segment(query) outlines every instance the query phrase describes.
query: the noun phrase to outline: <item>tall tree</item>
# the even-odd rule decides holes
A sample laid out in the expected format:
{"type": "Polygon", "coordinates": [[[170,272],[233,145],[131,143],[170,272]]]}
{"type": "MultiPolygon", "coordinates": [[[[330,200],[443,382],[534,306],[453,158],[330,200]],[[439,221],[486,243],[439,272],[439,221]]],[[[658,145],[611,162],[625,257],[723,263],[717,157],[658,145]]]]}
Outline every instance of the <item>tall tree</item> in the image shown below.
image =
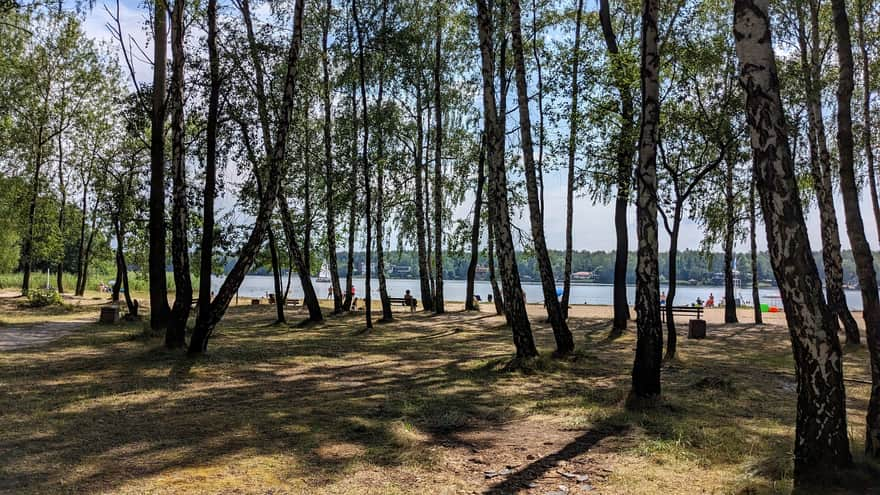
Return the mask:
{"type": "Polygon", "coordinates": [[[302,23],[304,0],[296,0],[294,7],[292,38],[286,60],[287,64],[281,100],[281,106],[275,131],[275,137],[271,155],[266,157],[268,168],[266,184],[259,199],[259,206],[252,230],[240,252],[240,256],[221,286],[211,306],[211,311],[205,316],[197,319],[188,350],[190,354],[206,352],[209,339],[250,268],[262,244],[266,230],[280,190],[282,168],[285,161],[291,114],[295,98],[298,60],[302,43],[302,23]]]}
{"type": "Polygon", "coordinates": [[[152,329],[158,330],[166,327],[170,312],[167,295],[166,268],[165,180],[165,138],[164,130],[166,110],[167,18],[166,2],[162,0],[155,0],[153,19],[153,71],[150,146],[151,163],[150,168],[149,231],[149,250],[150,324],[152,329]]]}
{"type": "Polygon", "coordinates": [[[662,331],[660,322],[657,202],[657,146],[660,108],[659,79],[658,14],[659,0],[642,0],[641,52],[641,92],[642,96],[641,127],[637,175],[637,214],[638,244],[636,274],[636,295],[637,333],[636,352],[632,375],[632,394],[634,399],[648,399],[659,397],[661,390],[660,371],[662,356],[662,331]]]}
{"type": "Polygon", "coordinates": [[[418,258],[418,263],[422,304],[425,311],[433,311],[434,301],[431,288],[428,259],[428,255],[425,203],[427,199],[425,195],[425,187],[423,186],[425,166],[423,165],[424,125],[422,94],[422,77],[418,74],[415,78],[415,91],[416,95],[415,106],[416,141],[414,148],[415,196],[416,227],[418,258]]]}
{"type": "Polygon", "coordinates": [[[438,315],[445,312],[445,307],[443,287],[443,257],[442,253],[443,243],[443,197],[444,191],[442,161],[443,132],[441,80],[442,61],[441,56],[443,17],[441,0],[435,0],[435,22],[433,78],[435,131],[434,146],[434,182],[433,186],[434,228],[434,255],[435,269],[434,310],[438,315]]]}
{"type": "MultiPolygon", "coordinates": [[[[499,270],[502,276],[503,300],[508,323],[511,327],[517,358],[521,360],[538,356],[527,314],[516,261],[511,228],[506,171],[504,162],[505,114],[498,111],[494,84],[495,70],[493,40],[494,34],[492,13],[486,0],[477,0],[477,20],[481,61],[484,125],[487,147],[487,159],[489,166],[488,189],[490,201],[493,205],[489,212],[490,229],[494,232],[499,262],[499,270]]],[[[506,10],[505,2],[501,2],[502,11],[506,10]]],[[[500,38],[504,39],[503,30],[500,38]]]]}
{"type": "Polygon", "coordinates": [[[325,178],[325,203],[328,267],[330,271],[334,305],[334,313],[342,312],[342,295],[337,263],[336,242],[336,215],[335,208],[336,200],[334,190],[334,169],[332,147],[332,112],[331,95],[332,89],[330,75],[330,56],[328,46],[331,18],[333,14],[332,0],[326,0],[325,11],[322,20],[322,52],[321,56],[322,74],[323,135],[324,166],[325,178]]]}
{"type": "Polygon", "coordinates": [[[811,477],[829,477],[835,468],[847,466],[851,463],[847,433],[841,352],[836,330],[836,318],[825,304],[817,268],[811,254],[788,138],[788,131],[780,95],[766,0],[734,0],[734,35],[742,83],[746,96],[746,106],[757,186],[761,202],[771,262],[781,293],[791,339],[798,385],[797,413],[794,452],[795,485],[805,485],[811,477]]]}
{"type": "Polygon", "coordinates": [[[862,78],[863,133],[863,141],[869,189],[878,236],[880,236],[880,199],[878,195],[877,178],[875,166],[875,157],[872,142],[873,123],[871,113],[871,63],[866,36],[866,8],[864,0],[856,0],[857,30],[858,44],[860,53],[862,78]]]}
{"type": "Polygon", "coordinates": [[[599,0],[599,16],[606,47],[610,56],[613,75],[620,100],[621,129],[617,141],[616,158],[617,168],[616,175],[617,189],[614,220],[616,236],[616,247],[614,269],[613,303],[614,307],[613,332],[618,335],[625,330],[630,316],[627,294],[626,276],[628,257],[628,229],[626,215],[629,202],[633,171],[632,166],[636,147],[634,142],[635,128],[634,99],[629,85],[626,79],[617,39],[611,20],[609,0],[599,0]]]}
{"type": "Polygon", "coordinates": [[[827,300],[830,306],[843,324],[848,343],[858,344],[860,338],[859,331],[855,320],[848,309],[843,288],[843,275],[840,237],[835,206],[832,181],[833,169],[831,157],[828,148],[821,97],[823,87],[821,73],[824,55],[820,30],[820,4],[818,0],[800,1],[796,3],[797,13],[797,34],[807,110],[809,115],[808,124],[810,159],[810,168],[814,190],[817,198],[822,242],[822,253],[827,300]],[[805,15],[803,11],[805,3],[809,3],[810,12],[809,16],[810,34],[807,35],[805,15]]]}
{"type": "Polygon", "coordinates": [[[366,328],[370,330],[373,326],[372,319],[371,289],[372,235],[371,186],[371,170],[368,153],[369,139],[369,129],[366,81],[366,63],[364,31],[358,11],[357,0],[351,0],[352,18],[355,25],[358,53],[358,69],[361,98],[361,123],[363,135],[361,162],[363,175],[364,195],[364,206],[366,221],[365,260],[365,288],[364,299],[366,328]]]}
{"type": "Polygon", "coordinates": [[[214,203],[217,190],[217,147],[219,112],[219,97],[221,85],[217,37],[217,0],[209,0],[207,7],[207,41],[209,61],[209,77],[210,85],[208,101],[208,112],[206,118],[206,136],[205,179],[203,187],[203,214],[200,250],[198,313],[197,318],[204,321],[210,314],[212,296],[211,284],[215,231],[215,220],[214,203]]]}
{"type": "Polygon", "coordinates": [[[571,81],[571,101],[569,109],[568,168],[566,191],[566,241],[563,280],[563,293],[561,301],[561,309],[563,313],[563,318],[567,319],[571,292],[572,253],[573,249],[573,223],[575,168],[579,118],[577,109],[579,93],[578,75],[580,58],[581,30],[583,7],[583,0],[578,0],[575,19],[575,27],[574,42],[572,50],[571,81]]]}
{"type": "Polygon", "coordinates": [[[532,239],[540,272],[545,305],[556,342],[556,354],[561,356],[571,353],[574,348],[573,338],[564,318],[556,292],[555,281],[544,235],[543,218],[541,210],[531,132],[531,124],[529,112],[529,103],[521,28],[521,12],[519,0],[510,0],[512,47],[514,59],[519,117],[519,125],[530,217],[532,239]]]}
{"type": "Polygon", "coordinates": [[[849,22],[845,0],[831,0],[832,13],[837,45],[837,56],[839,65],[837,97],[837,127],[840,185],[844,205],[846,224],[862,296],[863,310],[871,369],[872,385],[866,420],[866,434],[865,445],[866,453],[873,457],[880,457],[880,297],[872,253],[866,237],[860,210],[853,158],[854,146],[852,126],[851,103],[854,84],[854,69],[849,22]]]}
{"type": "Polygon", "coordinates": [[[188,209],[187,200],[185,130],[184,125],[184,30],[185,0],[175,0],[171,16],[172,78],[170,103],[172,108],[172,173],[173,177],[172,236],[172,260],[176,290],[175,298],[168,321],[165,338],[165,345],[170,348],[185,347],[186,327],[191,307],[192,291],[187,228],[188,209]]]}

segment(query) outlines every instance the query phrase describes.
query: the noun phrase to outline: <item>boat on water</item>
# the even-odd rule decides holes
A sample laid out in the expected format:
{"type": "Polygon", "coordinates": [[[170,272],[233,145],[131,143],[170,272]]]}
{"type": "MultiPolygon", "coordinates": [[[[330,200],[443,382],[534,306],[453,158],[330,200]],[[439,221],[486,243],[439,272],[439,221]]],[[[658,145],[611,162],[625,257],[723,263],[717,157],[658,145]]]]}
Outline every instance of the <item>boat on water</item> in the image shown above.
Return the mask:
{"type": "Polygon", "coordinates": [[[321,269],[317,278],[316,279],[317,282],[330,282],[331,273],[326,263],[323,263],[321,269]]]}

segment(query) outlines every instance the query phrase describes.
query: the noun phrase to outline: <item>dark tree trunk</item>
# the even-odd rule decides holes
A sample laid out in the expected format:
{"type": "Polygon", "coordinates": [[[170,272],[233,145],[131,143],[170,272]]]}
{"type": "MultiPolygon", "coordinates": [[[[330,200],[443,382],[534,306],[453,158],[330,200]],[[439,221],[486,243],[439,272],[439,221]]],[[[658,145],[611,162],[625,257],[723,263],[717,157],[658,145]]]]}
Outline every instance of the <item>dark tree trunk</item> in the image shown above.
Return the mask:
{"type": "Polygon", "coordinates": [[[33,246],[33,241],[36,213],[36,209],[40,188],[40,174],[42,166],[42,161],[43,129],[41,125],[38,132],[37,143],[37,148],[35,153],[34,168],[28,207],[28,214],[27,233],[22,244],[22,249],[21,262],[23,279],[22,286],[22,295],[26,296],[30,289],[30,276],[32,268],[33,246]]]}
{"type": "Polygon", "coordinates": [[[817,3],[810,3],[810,39],[808,43],[803,3],[799,2],[797,6],[798,36],[807,108],[809,117],[808,126],[810,157],[810,168],[819,211],[823,262],[827,300],[832,311],[837,315],[844,327],[848,343],[858,343],[860,339],[859,331],[855,320],[848,309],[843,288],[843,278],[840,236],[833,193],[831,157],[828,148],[821,98],[822,87],[821,70],[820,24],[820,16],[817,3]]]}
{"type": "Polygon", "coordinates": [[[749,205],[750,241],[751,265],[752,293],[755,325],[763,325],[763,318],[760,300],[758,273],[758,260],[757,237],[756,227],[757,221],[756,216],[755,189],[755,181],[754,177],[750,184],[749,205]]]}
{"type": "Polygon", "coordinates": [[[495,237],[499,262],[499,270],[502,276],[503,300],[508,321],[511,328],[518,359],[528,359],[538,356],[527,314],[516,261],[509,213],[508,190],[504,158],[505,138],[505,115],[497,110],[494,83],[495,74],[493,40],[493,24],[489,7],[485,0],[477,0],[477,16],[481,57],[481,70],[483,85],[484,128],[486,133],[487,157],[489,168],[488,185],[489,201],[493,206],[489,211],[489,221],[495,237]]]}
{"type": "Polygon", "coordinates": [[[480,224],[482,205],[483,190],[485,181],[485,133],[481,137],[481,141],[478,161],[477,180],[475,195],[474,210],[471,234],[471,254],[467,272],[465,307],[466,310],[477,310],[474,300],[474,290],[476,271],[479,258],[480,224]]]}
{"type": "MultiPolygon", "coordinates": [[[[374,134],[376,141],[376,149],[379,160],[376,167],[377,177],[376,212],[376,240],[377,272],[382,312],[382,317],[379,321],[386,322],[393,321],[393,314],[388,294],[385,273],[384,232],[384,199],[385,194],[384,185],[386,156],[385,147],[385,131],[380,125],[374,134]]],[[[378,88],[376,106],[379,112],[383,112],[383,106],[385,62],[384,45],[382,40],[379,47],[382,63],[379,72],[378,88]]],[[[380,28],[380,32],[384,33],[385,29],[387,13],[387,1],[383,1],[380,28]]]]}
{"type": "Polygon", "coordinates": [[[285,299],[282,288],[281,271],[276,239],[274,234],[274,230],[271,226],[267,229],[268,243],[273,275],[273,287],[275,296],[276,316],[276,324],[282,324],[286,323],[286,319],[284,311],[285,299]]]}
{"type": "Polygon", "coordinates": [[[418,263],[422,304],[424,311],[433,311],[433,297],[431,289],[426,241],[427,235],[425,225],[426,221],[425,212],[425,200],[423,181],[423,172],[424,168],[423,159],[424,129],[422,110],[421,80],[417,79],[415,86],[416,94],[415,108],[416,112],[416,142],[414,148],[415,158],[415,207],[418,263]]]}
{"type": "Polygon", "coordinates": [[[216,192],[216,164],[219,111],[219,93],[221,84],[219,70],[219,59],[217,43],[217,0],[209,0],[207,8],[208,34],[207,42],[208,46],[210,79],[210,86],[206,134],[206,152],[205,181],[203,191],[203,214],[200,262],[200,278],[198,308],[197,318],[203,320],[209,317],[212,303],[211,292],[211,279],[213,272],[213,255],[215,220],[214,207],[216,192]]]}
{"type": "Polygon", "coordinates": [[[513,0],[509,3],[511,12],[512,47],[514,56],[519,114],[519,125],[530,217],[532,239],[541,277],[545,306],[553,330],[556,343],[556,354],[561,356],[571,353],[574,348],[573,339],[563,315],[556,293],[556,283],[544,236],[543,217],[540,208],[540,202],[532,142],[527,83],[521,31],[521,12],[519,0],[513,0]]]}
{"type": "Polygon", "coordinates": [[[872,254],[866,237],[859,204],[858,191],[855,176],[853,152],[854,148],[852,127],[851,102],[854,84],[853,71],[853,60],[849,25],[845,0],[831,0],[837,47],[837,54],[839,65],[839,80],[837,94],[838,111],[837,120],[840,184],[844,205],[846,224],[862,295],[863,309],[871,368],[872,385],[866,420],[865,450],[868,455],[875,458],[880,457],[880,333],[880,297],[872,254]]]}
{"type": "MultiPolygon", "coordinates": [[[[60,203],[58,223],[59,233],[62,240],[62,254],[56,266],[56,287],[59,294],[64,292],[63,286],[64,256],[65,224],[65,215],[67,200],[67,190],[64,177],[63,162],[63,148],[62,144],[63,138],[63,133],[59,132],[57,137],[58,141],[58,171],[60,198],[60,203]]],[[[62,99],[64,97],[62,92],[62,99]]]]}
{"type": "Polygon", "coordinates": [[[736,297],[734,283],[735,274],[733,270],[734,256],[735,229],[736,223],[735,212],[733,183],[734,179],[734,165],[732,161],[726,159],[725,184],[725,216],[724,253],[725,295],[725,323],[738,323],[736,311],[736,297]]]}
{"type": "Polygon", "coordinates": [[[873,127],[871,115],[871,59],[869,54],[865,31],[866,16],[864,0],[856,0],[856,10],[858,18],[858,25],[857,34],[861,58],[862,72],[863,137],[863,141],[870,194],[877,232],[880,237],[880,201],[878,197],[877,178],[875,168],[875,157],[872,144],[872,137],[873,127]]]}
{"type": "Polygon", "coordinates": [[[201,353],[206,351],[208,341],[215,327],[220,321],[248,271],[252,265],[261,245],[279,194],[283,165],[286,158],[286,148],[291,116],[294,100],[298,61],[302,38],[303,0],[296,0],[294,8],[294,22],[292,39],[287,60],[287,69],[284,81],[283,93],[272,154],[266,158],[269,166],[267,184],[260,196],[259,206],[253,229],[247,241],[241,250],[239,258],[227,276],[214,299],[210,313],[204,318],[198,317],[188,351],[192,353],[201,353]]]}
{"type": "Polygon", "coordinates": [[[326,10],[322,23],[322,90],[324,119],[323,124],[323,141],[326,196],[326,219],[328,262],[328,267],[330,271],[334,305],[334,315],[342,311],[342,295],[336,255],[336,229],[333,163],[331,131],[332,126],[331,117],[332,113],[331,98],[332,88],[330,78],[328,41],[332,11],[332,0],[326,0],[326,10]]]}
{"type": "Polygon", "coordinates": [[[632,374],[632,395],[637,399],[649,399],[659,397],[661,390],[660,372],[663,346],[659,302],[659,286],[656,158],[660,109],[659,90],[659,56],[657,18],[659,7],[658,0],[642,0],[641,52],[641,90],[642,96],[641,129],[637,178],[637,214],[638,244],[636,274],[636,296],[637,330],[636,354],[632,374]]]}
{"type": "Polygon", "coordinates": [[[296,236],[294,223],[288,206],[284,198],[279,195],[278,200],[278,205],[285,237],[295,265],[304,295],[303,301],[309,312],[309,320],[313,322],[319,322],[323,321],[323,316],[318,297],[311,279],[310,267],[307,263],[306,257],[300,247],[296,236]]]}
{"type": "Polygon", "coordinates": [[[443,287],[443,257],[442,253],[443,241],[443,192],[442,159],[441,155],[443,131],[442,120],[441,67],[441,41],[442,19],[439,0],[435,2],[436,13],[434,67],[433,72],[435,125],[434,158],[435,163],[434,172],[433,197],[434,215],[434,253],[435,271],[434,310],[437,315],[445,312],[445,305],[443,287]]]}
{"type": "Polygon", "coordinates": [[[154,10],[154,39],[151,129],[150,158],[149,235],[149,251],[148,255],[150,298],[150,325],[152,329],[157,330],[165,328],[168,322],[170,310],[168,303],[166,275],[165,172],[165,141],[164,136],[166,84],[167,44],[167,19],[166,2],[156,0],[154,10]]]}
{"type": "MultiPolygon", "coordinates": [[[[83,191],[80,211],[81,213],[80,230],[78,242],[77,259],[77,278],[76,282],[75,295],[82,296],[85,290],[85,285],[83,281],[84,276],[83,269],[85,242],[87,217],[88,187],[90,179],[83,179],[83,191]]],[[[89,171],[89,176],[92,174],[89,171]]]]}
{"type": "Polygon", "coordinates": [[[682,205],[679,200],[674,207],[672,228],[669,232],[670,238],[670,243],[668,257],[668,288],[665,308],[660,308],[666,311],[667,338],[665,359],[671,360],[675,358],[677,347],[677,335],[673,312],[674,300],[676,295],[677,283],[677,250],[682,214],[682,205]]]}
{"type": "Polygon", "coordinates": [[[373,326],[372,319],[371,288],[372,222],[371,199],[371,169],[368,155],[369,135],[368,106],[367,101],[366,78],[365,43],[357,6],[358,0],[352,0],[352,17],[354,21],[357,38],[358,52],[358,68],[361,98],[361,102],[363,137],[361,161],[363,173],[364,189],[364,206],[366,221],[365,270],[365,288],[364,299],[366,328],[370,330],[373,326]]]}
{"type": "Polygon", "coordinates": [[[847,433],[841,352],[836,330],[836,318],[825,303],[817,268],[812,257],[790,149],[771,39],[767,3],[753,0],[734,0],[734,35],[742,83],[744,88],[757,186],[763,211],[771,263],[778,283],[790,332],[798,385],[796,436],[794,444],[794,474],[796,487],[815,477],[830,480],[835,469],[852,464],[847,433]]]}
{"type": "Polygon", "coordinates": [[[564,268],[563,293],[561,303],[563,318],[567,319],[571,292],[571,281],[573,246],[573,211],[575,171],[575,159],[577,147],[577,137],[579,120],[577,112],[579,93],[578,73],[579,69],[580,51],[581,25],[583,6],[583,0],[578,0],[575,21],[575,34],[572,58],[571,79],[571,99],[569,115],[568,164],[568,171],[566,191],[567,196],[566,219],[566,242],[564,268]]]}
{"type": "Polygon", "coordinates": [[[175,298],[168,321],[165,338],[165,345],[170,348],[177,348],[186,346],[186,326],[190,313],[192,298],[191,274],[189,257],[187,188],[186,181],[186,160],[184,118],[184,30],[185,0],[175,0],[172,13],[171,33],[172,41],[172,78],[170,103],[172,107],[172,163],[173,185],[172,228],[172,261],[174,269],[175,298]]]}
{"type": "MultiPolygon", "coordinates": [[[[508,316],[504,309],[502,292],[497,281],[495,266],[495,244],[494,240],[495,236],[491,220],[487,226],[488,236],[487,249],[487,253],[489,269],[489,277],[496,314],[508,316]]],[[[508,318],[508,325],[510,323],[508,318]]]]}
{"type": "MultiPolygon", "coordinates": [[[[634,106],[632,93],[618,61],[613,67],[615,84],[620,96],[621,129],[616,152],[617,172],[617,193],[615,203],[615,220],[616,243],[613,296],[614,313],[612,335],[620,335],[625,331],[630,318],[629,305],[627,298],[626,276],[628,260],[628,230],[626,214],[630,193],[633,160],[635,147],[633,142],[634,128],[634,106]]],[[[599,15],[606,47],[614,60],[619,53],[618,44],[611,20],[609,0],[599,0],[599,15]]]]}

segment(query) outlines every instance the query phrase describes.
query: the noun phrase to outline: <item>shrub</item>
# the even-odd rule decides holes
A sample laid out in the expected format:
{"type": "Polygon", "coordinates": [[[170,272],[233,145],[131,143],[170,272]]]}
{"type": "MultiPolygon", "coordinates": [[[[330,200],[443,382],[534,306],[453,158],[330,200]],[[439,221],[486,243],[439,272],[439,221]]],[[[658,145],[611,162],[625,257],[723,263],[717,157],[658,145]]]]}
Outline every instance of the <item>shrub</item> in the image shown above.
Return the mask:
{"type": "Polygon", "coordinates": [[[60,294],[53,289],[35,289],[29,291],[27,296],[28,302],[28,306],[36,308],[62,304],[62,299],[60,294]]]}

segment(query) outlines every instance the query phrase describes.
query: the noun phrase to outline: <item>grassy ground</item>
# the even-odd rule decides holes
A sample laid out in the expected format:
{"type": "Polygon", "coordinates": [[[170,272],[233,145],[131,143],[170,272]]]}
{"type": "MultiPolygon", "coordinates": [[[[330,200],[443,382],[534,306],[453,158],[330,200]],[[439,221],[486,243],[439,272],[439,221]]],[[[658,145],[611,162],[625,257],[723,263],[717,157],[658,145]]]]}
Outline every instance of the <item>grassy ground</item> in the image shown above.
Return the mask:
{"type": "MultiPolygon", "coordinates": [[[[787,331],[780,326],[710,325],[708,340],[680,340],[680,359],[665,365],[663,403],[644,413],[627,412],[622,407],[628,388],[634,341],[632,334],[609,341],[606,318],[572,318],[578,351],[564,362],[542,357],[531,372],[504,372],[513,348],[502,319],[489,315],[457,312],[437,317],[399,312],[396,321],[363,333],[361,317],[347,315],[307,329],[273,325],[271,306],[235,306],[211,343],[209,355],[194,360],[162,348],[160,338],[144,336],[142,322],[111,326],[89,325],[46,346],[0,353],[0,492],[22,494],[69,493],[317,493],[350,494],[441,493],[550,493],[564,486],[568,493],[787,493],[790,489],[795,393],[787,331]]],[[[850,348],[845,358],[852,451],[861,452],[867,396],[867,356],[864,348],[850,348]]],[[[861,461],[837,488],[816,493],[871,493],[880,474],[876,466],[861,461]]],[[[539,347],[546,357],[553,348],[551,331],[537,319],[533,322],[539,347]]],[[[25,309],[0,304],[0,318],[16,319],[25,309]]],[[[36,311],[25,319],[57,318],[36,311]]]]}

